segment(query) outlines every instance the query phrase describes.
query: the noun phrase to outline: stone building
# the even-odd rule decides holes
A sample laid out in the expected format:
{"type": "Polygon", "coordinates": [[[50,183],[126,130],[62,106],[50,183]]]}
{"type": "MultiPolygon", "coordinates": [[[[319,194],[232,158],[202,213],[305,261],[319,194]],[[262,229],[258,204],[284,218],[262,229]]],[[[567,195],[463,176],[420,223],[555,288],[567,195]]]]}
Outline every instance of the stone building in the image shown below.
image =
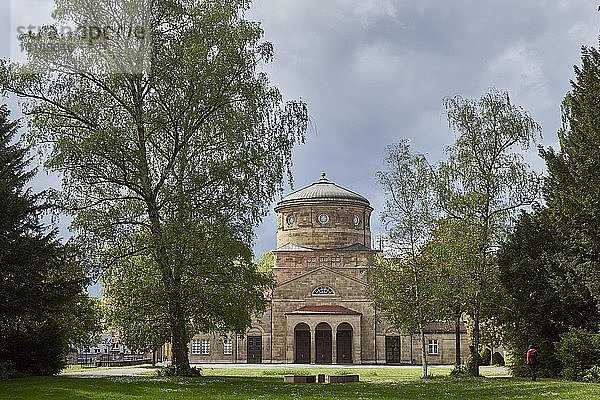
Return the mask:
{"type": "MultiPolygon", "coordinates": [[[[323,175],[321,179],[284,197],[275,208],[277,215],[277,245],[273,270],[276,282],[269,307],[263,315],[255,316],[253,324],[244,337],[212,335],[195,335],[190,344],[190,362],[195,363],[211,362],[343,364],[377,364],[420,363],[419,341],[417,335],[404,335],[391,329],[369,300],[365,272],[376,253],[371,246],[370,218],[373,209],[365,197],[332,182],[323,175]]],[[[455,359],[455,344],[454,327],[439,323],[429,325],[426,335],[429,362],[433,364],[453,364],[455,359]]],[[[462,342],[463,356],[467,353],[467,336],[463,326],[462,342]]]]}

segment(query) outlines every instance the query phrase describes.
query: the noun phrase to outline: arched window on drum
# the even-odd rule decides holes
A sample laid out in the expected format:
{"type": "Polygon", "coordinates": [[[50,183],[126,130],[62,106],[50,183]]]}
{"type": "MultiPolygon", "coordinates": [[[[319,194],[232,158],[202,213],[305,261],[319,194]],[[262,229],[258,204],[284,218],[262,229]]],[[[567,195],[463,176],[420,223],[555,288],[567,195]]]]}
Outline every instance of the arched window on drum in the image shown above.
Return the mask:
{"type": "Polygon", "coordinates": [[[327,286],[318,286],[312,291],[312,295],[315,296],[335,296],[335,292],[334,291],[331,287],[327,286]]]}

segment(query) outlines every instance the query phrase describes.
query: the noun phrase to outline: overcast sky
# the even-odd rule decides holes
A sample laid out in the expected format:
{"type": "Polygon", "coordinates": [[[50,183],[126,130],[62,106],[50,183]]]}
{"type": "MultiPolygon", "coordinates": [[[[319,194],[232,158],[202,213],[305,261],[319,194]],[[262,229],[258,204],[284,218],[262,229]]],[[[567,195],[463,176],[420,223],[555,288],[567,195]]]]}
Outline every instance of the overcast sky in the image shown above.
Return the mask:
{"type": "MultiPolygon", "coordinates": [[[[293,172],[295,189],[311,184],[325,171],[329,179],[367,197],[375,209],[371,220],[373,236],[380,232],[379,216],[383,198],[374,174],[382,168],[386,145],[408,137],[414,150],[427,153],[433,162],[443,157],[443,149],[454,140],[443,110],[443,98],[450,96],[479,97],[492,87],[509,91],[512,104],[522,105],[543,128],[543,145],[555,145],[560,119],[560,104],[573,76],[573,65],[580,62],[581,45],[597,47],[600,23],[599,1],[585,0],[488,0],[450,0],[255,0],[248,17],[261,22],[267,39],[275,45],[275,61],[266,67],[272,82],[289,99],[300,98],[307,102],[313,127],[305,143],[295,149],[293,172]]],[[[0,57],[20,57],[15,35],[18,26],[40,25],[51,21],[52,0],[0,0],[0,57]]],[[[263,252],[274,248],[276,224],[273,211],[256,230],[255,252],[258,258],[263,252]]],[[[36,180],[36,188],[57,184],[52,178],[42,174],[36,180]]],[[[538,170],[544,166],[533,150],[528,158],[538,170]]],[[[10,102],[14,115],[18,115],[16,103],[10,102]]]]}

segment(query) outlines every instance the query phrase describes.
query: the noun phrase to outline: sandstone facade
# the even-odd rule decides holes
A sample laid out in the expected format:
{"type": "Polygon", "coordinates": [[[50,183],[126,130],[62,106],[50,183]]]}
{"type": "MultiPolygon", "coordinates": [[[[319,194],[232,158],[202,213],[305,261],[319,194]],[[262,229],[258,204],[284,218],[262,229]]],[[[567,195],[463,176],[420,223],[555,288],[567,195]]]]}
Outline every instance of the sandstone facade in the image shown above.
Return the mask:
{"type": "MultiPolygon", "coordinates": [[[[195,363],[213,362],[358,364],[365,363],[377,364],[421,363],[418,335],[402,334],[393,330],[368,299],[368,287],[365,274],[376,252],[371,247],[370,215],[373,210],[366,198],[331,182],[324,175],[320,180],[283,198],[275,209],[278,221],[274,271],[276,282],[269,308],[263,315],[254,317],[252,326],[243,338],[232,335],[225,337],[217,335],[196,335],[190,344],[190,362],[195,363]]],[[[433,324],[427,329],[428,361],[433,364],[452,364],[455,360],[455,345],[454,326],[433,324]]],[[[461,354],[467,356],[468,348],[466,331],[462,326],[461,354]]]]}

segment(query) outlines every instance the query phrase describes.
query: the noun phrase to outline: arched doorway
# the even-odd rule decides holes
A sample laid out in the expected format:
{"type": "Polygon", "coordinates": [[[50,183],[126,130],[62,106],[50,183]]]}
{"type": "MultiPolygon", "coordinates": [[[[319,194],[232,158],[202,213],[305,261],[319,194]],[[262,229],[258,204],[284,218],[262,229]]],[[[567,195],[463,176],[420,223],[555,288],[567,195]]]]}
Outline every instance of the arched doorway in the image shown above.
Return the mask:
{"type": "Polygon", "coordinates": [[[352,363],[352,335],[353,331],[351,325],[347,323],[343,323],[338,326],[336,336],[336,348],[337,360],[336,360],[338,364],[347,363],[352,363]]]}
{"type": "Polygon", "coordinates": [[[316,363],[321,364],[332,364],[332,333],[331,326],[324,322],[317,325],[315,329],[316,349],[316,363]]]}
{"type": "Polygon", "coordinates": [[[294,330],[295,334],[295,363],[310,363],[310,359],[311,337],[310,328],[306,323],[301,323],[296,326],[294,330]]]}

